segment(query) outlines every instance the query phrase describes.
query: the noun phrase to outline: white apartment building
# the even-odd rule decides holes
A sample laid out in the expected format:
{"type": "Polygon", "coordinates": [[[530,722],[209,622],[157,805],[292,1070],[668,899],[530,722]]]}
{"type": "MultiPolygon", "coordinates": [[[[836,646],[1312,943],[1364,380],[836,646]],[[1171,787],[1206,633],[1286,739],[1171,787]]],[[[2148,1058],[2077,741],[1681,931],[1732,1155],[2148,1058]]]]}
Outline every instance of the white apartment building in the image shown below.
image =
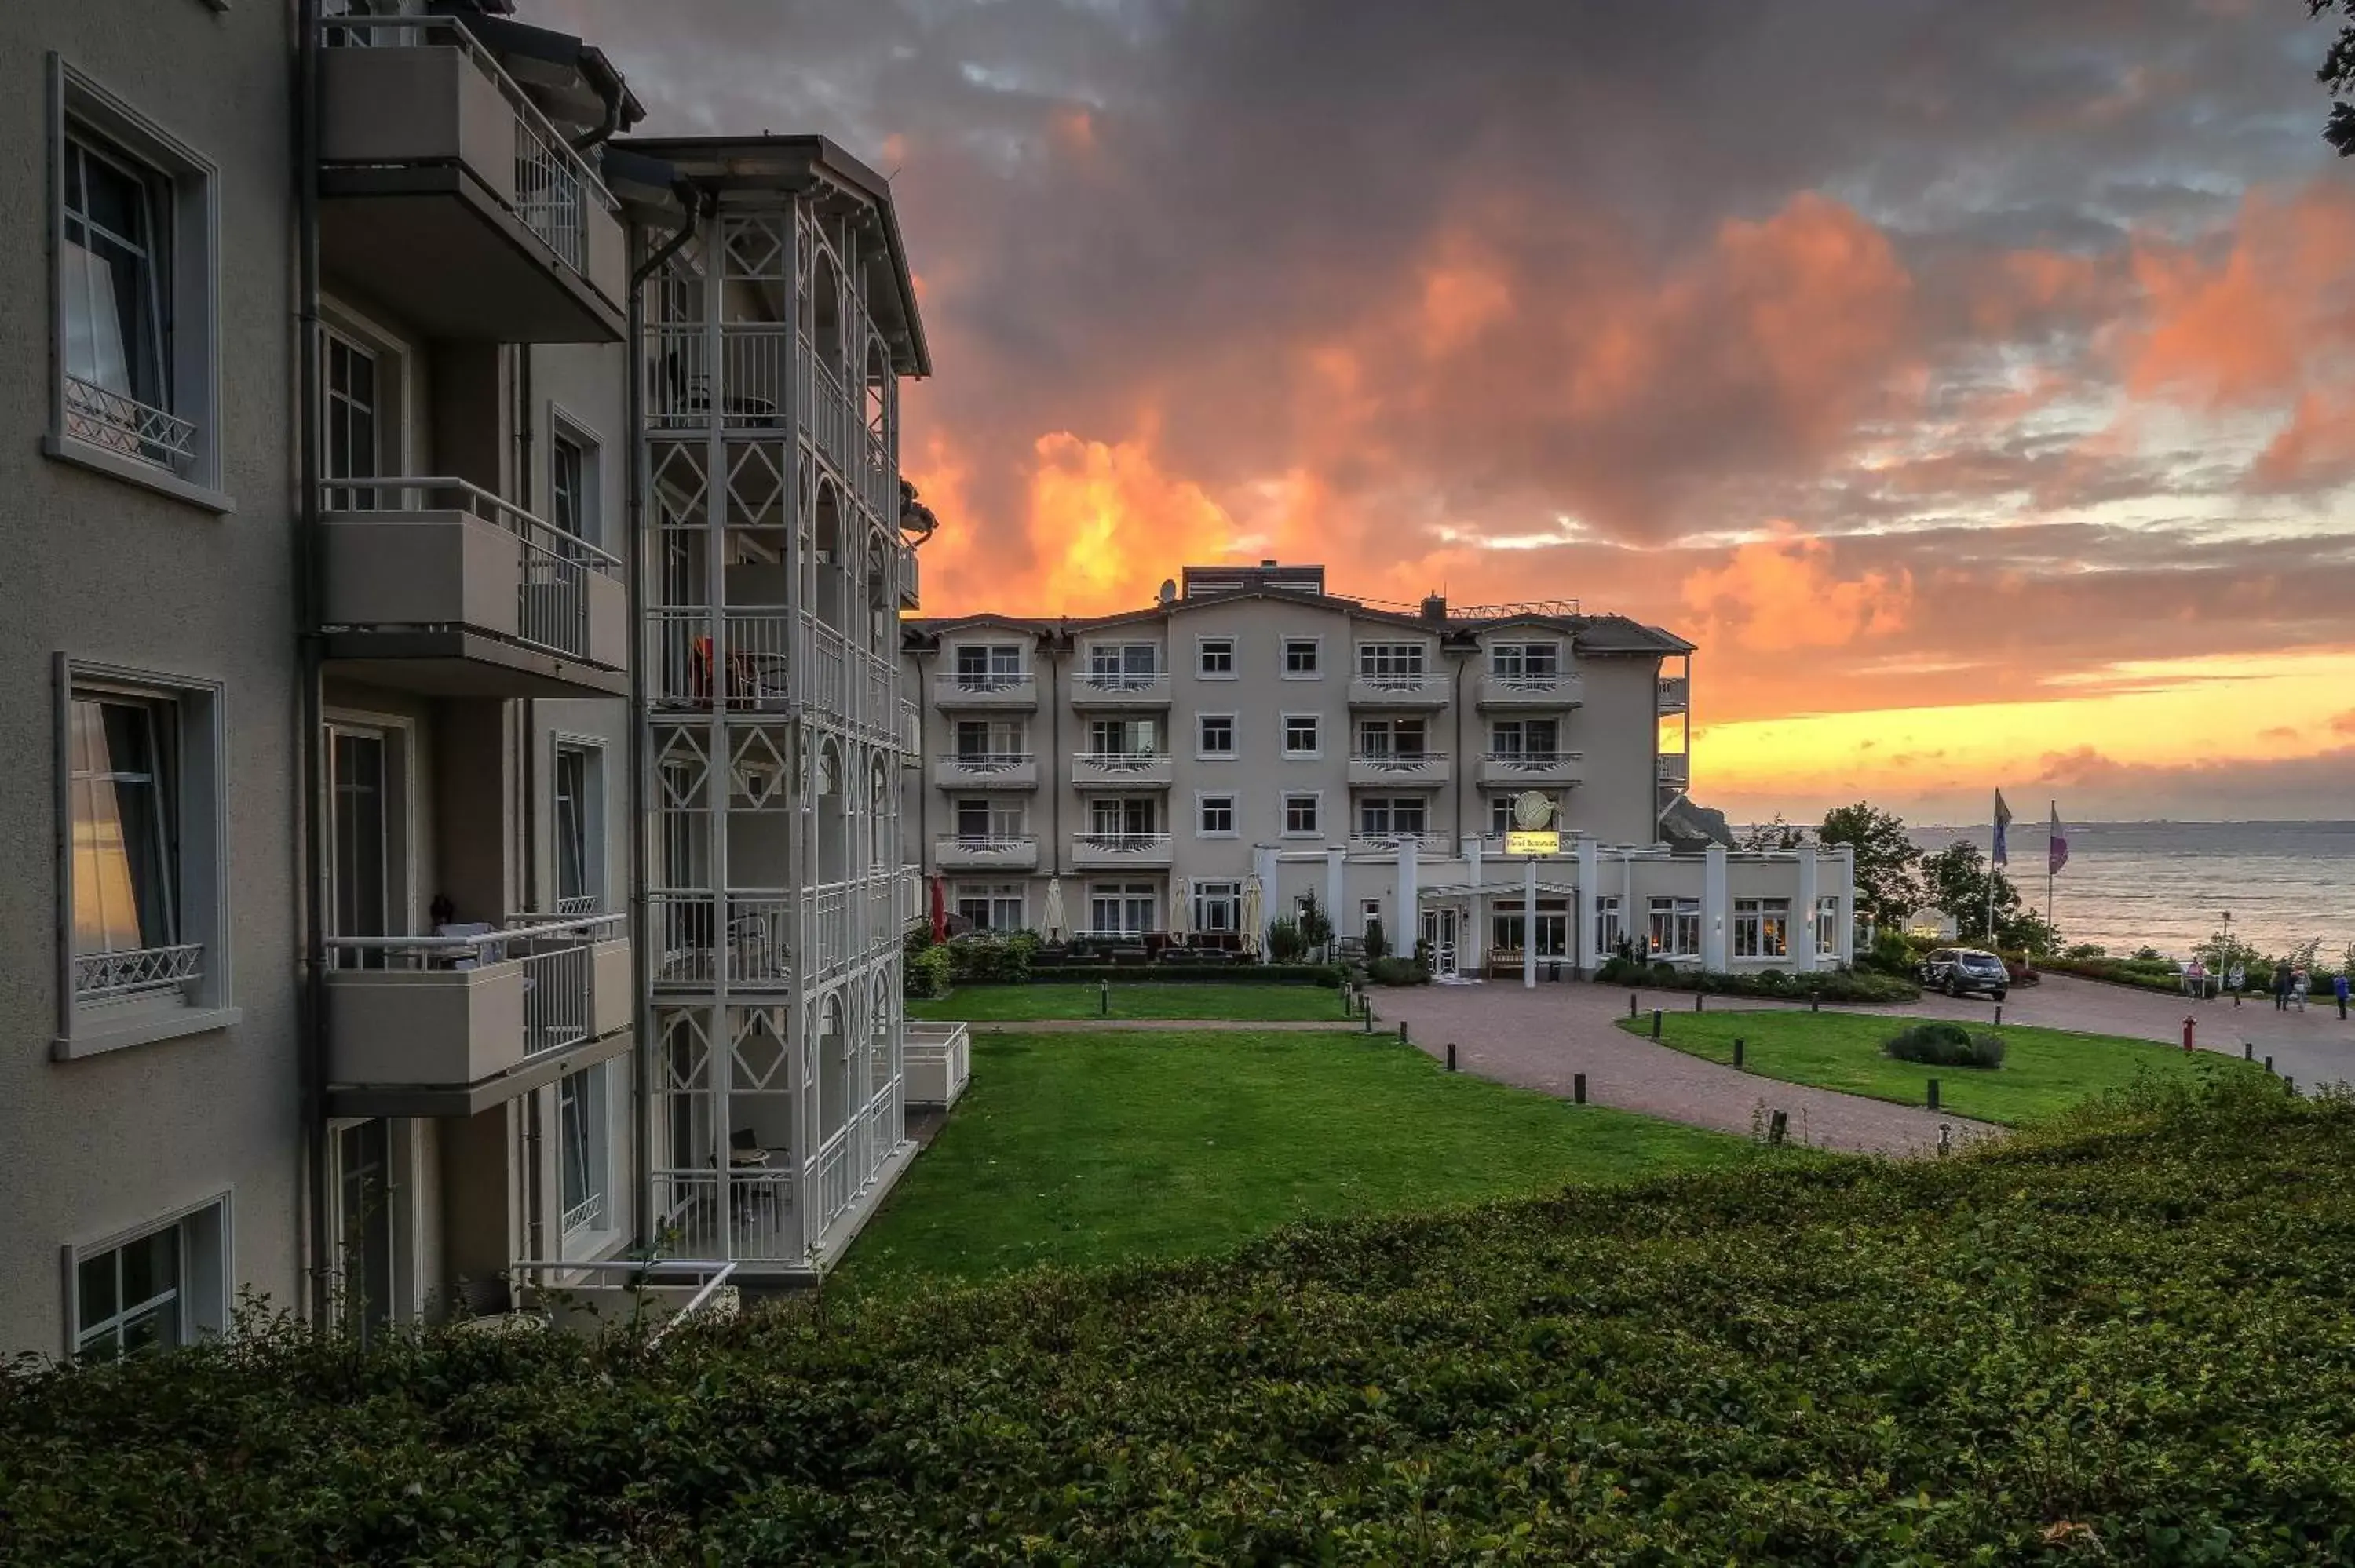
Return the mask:
{"type": "Polygon", "coordinates": [[[906,680],[922,702],[919,784],[906,816],[924,873],[941,880],[947,908],[981,927],[1041,929],[1137,941],[1238,938],[1253,904],[1262,927],[1314,896],[1347,934],[1379,919],[1394,948],[1427,939],[1442,974],[1587,972],[1621,948],[1690,968],[1805,969],[1845,963],[1852,954],[1852,886],[1845,852],[1734,853],[1718,819],[1688,800],[1690,643],[1667,631],[1563,601],[1476,607],[1383,605],[1327,592],[1322,567],[1263,562],[1258,567],[1188,567],[1151,607],[1101,618],[1042,620],[991,614],[906,621],[906,680]],[[1561,852],[1540,862],[1503,854],[1518,802],[1533,794],[1550,805],[1561,852]]]}
{"type": "Polygon", "coordinates": [[[0,821],[26,851],[0,907],[0,1351],[104,1355],[224,1330],[240,1289],[364,1333],[453,1308],[505,1308],[518,1282],[602,1286],[599,1264],[655,1249],[751,1284],[807,1280],[839,1251],[908,1159],[897,942],[916,889],[897,859],[899,785],[911,715],[900,694],[897,614],[916,602],[912,551],[932,524],[897,473],[898,380],[931,368],[887,186],[818,137],[628,141],[641,110],[610,60],[584,40],[517,21],[506,1],[27,0],[0,12],[17,156],[0,168],[0,313],[21,353],[0,385],[0,488],[16,546],[0,680],[0,821]]]}

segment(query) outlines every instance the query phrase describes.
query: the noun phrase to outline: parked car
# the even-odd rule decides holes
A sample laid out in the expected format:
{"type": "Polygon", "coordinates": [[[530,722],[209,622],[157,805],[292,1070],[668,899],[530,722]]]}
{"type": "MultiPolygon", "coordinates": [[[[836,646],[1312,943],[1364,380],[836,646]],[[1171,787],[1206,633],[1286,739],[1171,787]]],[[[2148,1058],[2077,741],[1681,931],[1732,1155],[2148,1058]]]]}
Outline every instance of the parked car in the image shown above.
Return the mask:
{"type": "Polygon", "coordinates": [[[1917,979],[1924,988],[1940,990],[1952,998],[1973,992],[1987,994],[1999,1003],[2007,996],[2009,983],[2009,971],[2003,959],[1995,953],[1972,948],[1943,948],[1929,952],[1917,967],[1917,979]]]}

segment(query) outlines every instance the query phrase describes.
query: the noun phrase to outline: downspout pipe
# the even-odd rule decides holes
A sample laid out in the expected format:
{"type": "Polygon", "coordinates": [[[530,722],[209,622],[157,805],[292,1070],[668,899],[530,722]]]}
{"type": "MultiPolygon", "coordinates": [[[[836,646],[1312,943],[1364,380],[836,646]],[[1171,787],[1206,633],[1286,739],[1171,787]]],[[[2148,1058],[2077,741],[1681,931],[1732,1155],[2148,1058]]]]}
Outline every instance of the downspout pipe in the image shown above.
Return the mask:
{"type": "Polygon", "coordinates": [[[570,142],[575,153],[586,154],[606,142],[619,131],[624,110],[624,91],[619,83],[602,82],[595,83],[603,105],[603,113],[599,124],[570,142]]]}
{"type": "Polygon", "coordinates": [[[299,0],[294,131],[297,223],[297,452],[296,556],[300,785],[294,807],[300,835],[301,948],[297,974],[297,1048],[305,1156],[309,1308],[314,1325],[324,1331],[331,1323],[333,1272],[327,1209],[328,1174],[325,861],[325,836],[321,817],[325,792],[323,717],[324,537],[320,485],[322,453],[318,354],[321,291],[318,161],[321,101],[321,0],[299,0]]]}

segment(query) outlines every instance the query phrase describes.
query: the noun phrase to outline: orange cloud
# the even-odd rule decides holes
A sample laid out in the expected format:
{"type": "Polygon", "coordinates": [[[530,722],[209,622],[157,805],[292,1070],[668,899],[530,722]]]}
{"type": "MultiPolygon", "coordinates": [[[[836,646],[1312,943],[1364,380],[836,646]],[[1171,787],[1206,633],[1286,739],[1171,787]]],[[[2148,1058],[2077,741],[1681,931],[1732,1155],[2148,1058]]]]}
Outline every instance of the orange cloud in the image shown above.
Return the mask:
{"type": "Polygon", "coordinates": [[[1144,439],[1108,443],[1060,431],[1039,437],[1034,448],[1038,461],[1029,477],[1027,525],[1039,576],[1033,594],[1005,596],[1018,605],[1028,600],[1061,613],[1092,615],[1148,603],[1157,581],[1181,563],[1216,561],[1232,554],[1238,531],[1231,517],[1196,483],[1165,474],[1144,439]]]}
{"type": "Polygon", "coordinates": [[[1788,524],[1778,524],[1774,537],[1738,546],[1724,567],[1689,574],[1682,586],[1682,600],[1708,629],[1708,642],[1732,641],[1747,648],[1834,647],[1896,631],[1907,623],[1913,599],[1912,573],[1870,572],[1852,579],[1841,579],[1834,571],[1832,547],[1823,540],[1801,535],[1788,524]]]}

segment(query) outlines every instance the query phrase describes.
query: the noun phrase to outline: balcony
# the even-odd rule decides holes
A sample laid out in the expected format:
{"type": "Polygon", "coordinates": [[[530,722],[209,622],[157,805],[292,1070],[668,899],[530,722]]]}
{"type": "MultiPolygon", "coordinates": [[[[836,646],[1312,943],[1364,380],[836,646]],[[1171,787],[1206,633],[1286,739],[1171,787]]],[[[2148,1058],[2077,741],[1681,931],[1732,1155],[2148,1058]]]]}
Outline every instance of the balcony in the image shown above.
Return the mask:
{"type": "Polygon", "coordinates": [[[1353,752],[1348,760],[1348,782],[1351,787],[1392,788],[1410,789],[1431,789],[1446,785],[1450,777],[1450,760],[1446,752],[1427,751],[1416,753],[1379,752],[1353,752]]]}
{"type": "Polygon", "coordinates": [[[1347,848],[1350,855],[1392,857],[1403,844],[1412,843],[1417,846],[1418,858],[1445,858],[1457,854],[1457,848],[1446,835],[1424,832],[1369,832],[1350,835],[1347,848]]]}
{"type": "Polygon", "coordinates": [[[1445,706],[1450,699],[1449,684],[1443,676],[1429,673],[1373,674],[1360,672],[1352,676],[1348,702],[1354,707],[1397,709],[1438,709],[1445,706]]]}
{"type": "Polygon", "coordinates": [[[1038,705],[1036,678],[1030,672],[1017,673],[966,674],[951,673],[935,676],[932,684],[933,706],[943,711],[1034,711],[1038,705]]]}
{"type": "Polygon", "coordinates": [[[1167,833],[1077,833],[1071,839],[1071,859],[1074,868],[1084,870],[1143,870],[1167,869],[1172,863],[1172,839],[1167,833]]]}
{"type": "Polygon", "coordinates": [[[1678,789],[1689,788],[1689,757],[1686,754],[1662,754],[1657,757],[1657,772],[1658,783],[1663,787],[1678,789]]]}
{"type": "Polygon", "coordinates": [[[1689,705],[1689,679],[1684,677],[1662,677],[1657,680],[1657,710],[1661,715],[1680,714],[1687,711],[1689,705]]]}
{"type": "Polygon", "coordinates": [[[1070,705],[1075,709],[1125,709],[1167,707],[1170,702],[1170,681],[1167,672],[1096,672],[1074,673],[1070,688],[1070,705]]]}
{"type": "Polygon", "coordinates": [[[970,1027],[964,1022],[908,1022],[902,1050],[905,1104],[911,1108],[948,1108],[955,1103],[970,1082],[970,1027]]]}
{"type": "Polygon", "coordinates": [[[895,873],[877,872],[864,883],[842,880],[798,889],[737,887],[718,894],[708,890],[665,890],[648,894],[649,942],[654,944],[654,985],[703,992],[723,982],[737,992],[783,991],[801,982],[821,982],[860,957],[868,939],[897,939],[903,880],[895,873]]]}
{"type": "Polygon", "coordinates": [[[337,480],[324,494],[324,622],[327,658],[344,662],[341,673],[391,688],[440,695],[493,697],[589,697],[627,694],[628,624],[619,563],[607,553],[459,479],[337,480]]]}
{"type": "Polygon", "coordinates": [[[1036,838],[1026,835],[959,835],[936,838],[932,845],[935,867],[943,871],[979,871],[1029,872],[1038,868],[1039,848],[1036,838]]]}
{"type": "Polygon", "coordinates": [[[339,1115],[472,1115],[586,1064],[626,1050],[633,1008],[631,948],[617,914],[568,919],[517,916],[502,927],[423,938],[331,938],[326,944],[331,969],[325,979],[331,1110],[339,1115]]]}
{"type": "Polygon", "coordinates": [[[1028,790],[1036,789],[1038,781],[1036,759],[1027,752],[962,754],[942,758],[934,763],[933,783],[943,790],[1028,790]]]}
{"type": "Polygon", "coordinates": [[[1169,753],[1157,752],[1082,752],[1072,755],[1070,783],[1076,789],[1164,789],[1172,785],[1175,767],[1169,753]]]}
{"type": "Polygon", "coordinates": [[[519,343],[617,343],[623,338],[628,250],[619,207],[598,175],[464,26],[448,18],[405,17],[396,23],[347,17],[325,21],[320,68],[320,236],[324,268],[432,338],[519,343]]]}
{"type": "Polygon", "coordinates": [[[1479,783],[1486,789],[1516,789],[1579,784],[1583,779],[1582,753],[1574,751],[1489,753],[1481,762],[1479,783]]]}
{"type": "Polygon", "coordinates": [[[1486,669],[1479,674],[1476,703],[1482,711],[1525,709],[1562,710],[1582,704],[1582,677],[1574,672],[1560,671],[1505,674],[1486,669]]]}

